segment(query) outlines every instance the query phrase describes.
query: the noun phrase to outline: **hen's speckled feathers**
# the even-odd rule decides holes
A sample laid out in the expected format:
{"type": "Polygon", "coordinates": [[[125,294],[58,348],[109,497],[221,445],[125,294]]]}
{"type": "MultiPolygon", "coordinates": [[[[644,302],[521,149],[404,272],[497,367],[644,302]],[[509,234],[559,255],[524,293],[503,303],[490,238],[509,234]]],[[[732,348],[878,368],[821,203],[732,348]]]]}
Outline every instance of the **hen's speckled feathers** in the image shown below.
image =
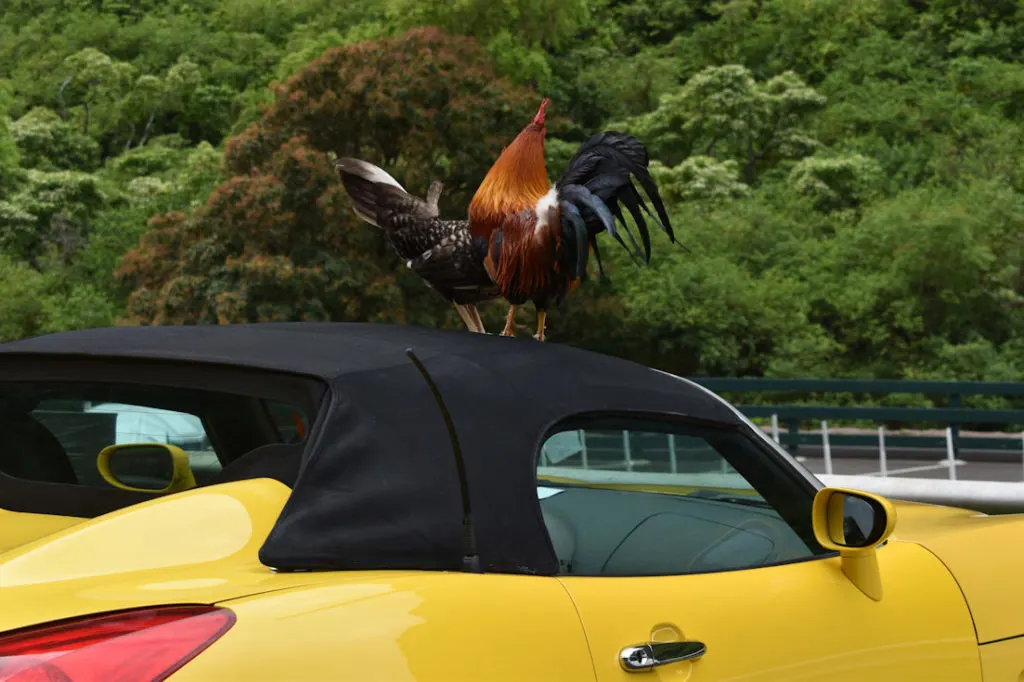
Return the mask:
{"type": "Polygon", "coordinates": [[[437,202],[440,196],[441,183],[434,181],[425,200],[408,193],[395,179],[382,169],[365,161],[343,157],[335,164],[342,182],[350,196],[356,213],[365,221],[381,229],[389,243],[411,270],[421,277],[450,302],[457,305],[471,305],[499,297],[500,292],[483,267],[485,245],[475,243],[469,231],[467,220],[444,220],[439,217],[437,202]]]}

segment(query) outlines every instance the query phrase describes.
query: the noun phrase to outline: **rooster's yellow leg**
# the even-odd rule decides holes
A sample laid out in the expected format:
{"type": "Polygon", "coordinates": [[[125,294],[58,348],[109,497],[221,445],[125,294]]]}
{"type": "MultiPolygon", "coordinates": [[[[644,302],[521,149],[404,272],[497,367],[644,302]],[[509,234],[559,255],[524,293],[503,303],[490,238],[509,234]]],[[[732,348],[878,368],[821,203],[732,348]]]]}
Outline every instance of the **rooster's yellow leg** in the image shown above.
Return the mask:
{"type": "Polygon", "coordinates": [[[545,310],[539,310],[537,313],[537,320],[538,324],[537,327],[538,331],[534,338],[540,341],[545,341],[545,334],[546,312],[545,310]]]}
{"type": "Polygon", "coordinates": [[[515,336],[515,315],[517,306],[511,304],[507,316],[506,323],[501,335],[504,336],[515,336]]]}

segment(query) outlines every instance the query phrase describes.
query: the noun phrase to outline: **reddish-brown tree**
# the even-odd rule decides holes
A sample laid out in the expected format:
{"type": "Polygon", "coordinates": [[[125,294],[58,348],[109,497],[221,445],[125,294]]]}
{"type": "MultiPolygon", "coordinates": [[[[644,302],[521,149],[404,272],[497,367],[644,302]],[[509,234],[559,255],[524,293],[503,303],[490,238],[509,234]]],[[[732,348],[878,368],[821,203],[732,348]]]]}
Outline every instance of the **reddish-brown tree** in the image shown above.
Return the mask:
{"type": "Polygon", "coordinates": [[[488,54],[471,38],[450,36],[436,29],[421,27],[398,37],[329,50],[285,83],[275,85],[275,101],[256,122],[226,144],[225,167],[230,175],[191,216],[178,213],[155,217],[137,247],[126,254],[117,274],[131,290],[127,321],[146,324],[220,323],[273,320],[357,320],[462,325],[447,305],[400,264],[374,229],[354,217],[333,168],[332,155],[357,155],[387,168],[411,191],[423,194],[433,178],[445,182],[444,210],[464,214],[469,197],[501,148],[533,114],[538,96],[495,75],[488,54]]]}

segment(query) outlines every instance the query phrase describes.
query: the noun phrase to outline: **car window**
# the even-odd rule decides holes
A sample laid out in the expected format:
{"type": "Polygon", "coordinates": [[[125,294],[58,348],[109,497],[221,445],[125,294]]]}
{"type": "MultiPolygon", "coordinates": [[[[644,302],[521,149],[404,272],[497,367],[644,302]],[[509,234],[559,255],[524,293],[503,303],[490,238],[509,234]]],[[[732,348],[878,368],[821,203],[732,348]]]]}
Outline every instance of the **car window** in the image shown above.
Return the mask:
{"type": "MultiPolygon", "coordinates": [[[[7,460],[11,475],[53,482],[72,482],[84,485],[106,487],[111,485],[99,473],[96,460],[100,452],[109,445],[136,443],[164,443],[174,445],[185,451],[197,482],[208,480],[222,468],[200,418],[194,414],[130,403],[65,399],[51,400],[43,399],[20,421],[24,431],[30,420],[42,426],[31,440],[31,445],[21,442],[10,444],[7,460]],[[66,460],[68,466],[61,466],[61,460],[66,460]]],[[[131,466],[133,475],[142,478],[148,477],[155,481],[168,480],[167,466],[160,457],[136,457],[131,466]]]]}
{"type": "MultiPolygon", "coordinates": [[[[298,409],[285,404],[232,395],[148,386],[88,383],[21,382],[0,382],[0,472],[19,479],[107,488],[116,487],[101,475],[97,456],[110,445],[161,443],[173,445],[185,452],[197,485],[216,482],[218,473],[235,458],[265,443],[302,441],[307,427],[306,416],[298,409]],[[221,439],[212,437],[211,424],[220,423],[221,439]],[[257,417],[262,417],[262,425],[254,423],[257,417]]],[[[171,466],[167,457],[143,449],[124,450],[109,460],[110,471],[124,483],[155,491],[170,481],[171,466]]]]}
{"type": "Polygon", "coordinates": [[[736,429],[714,428],[671,420],[602,417],[582,419],[557,429],[543,443],[538,459],[538,498],[554,546],[564,574],[598,576],[672,575],[746,569],[813,558],[828,553],[815,542],[810,520],[813,495],[757,442],[736,429]]]}

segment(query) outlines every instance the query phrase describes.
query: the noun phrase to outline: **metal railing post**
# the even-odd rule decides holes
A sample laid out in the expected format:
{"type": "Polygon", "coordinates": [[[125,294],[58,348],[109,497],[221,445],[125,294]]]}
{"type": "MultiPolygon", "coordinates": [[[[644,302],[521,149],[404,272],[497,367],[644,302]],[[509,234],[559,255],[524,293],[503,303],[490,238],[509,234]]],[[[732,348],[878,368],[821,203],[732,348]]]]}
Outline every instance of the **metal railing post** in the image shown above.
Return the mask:
{"type": "MultiPolygon", "coordinates": [[[[959,424],[952,424],[950,426],[952,430],[952,444],[955,455],[959,453],[959,445],[960,429],[959,424]]],[[[955,408],[959,408],[962,406],[961,395],[958,393],[951,393],[948,401],[949,407],[955,408]]]]}
{"type": "Polygon", "coordinates": [[[788,431],[792,441],[794,441],[786,448],[795,456],[799,450],[799,442],[798,444],[800,422],[799,419],[793,419],[788,421],[788,431]]]}
{"type": "Polygon", "coordinates": [[[884,425],[878,427],[879,451],[879,458],[880,472],[883,477],[887,477],[888,474],[887,469],[887,456],[885,444],[885,429],[884,425]]]}
{"type": "Polygon", "coordinates": [[[631,454],[630,437],[630,433],[627,429],[622,431],[623,448],[624,458],[627,470],[628,471],[633,471],[633,463],[631,454]]]}
{"type": "Polygon", "coordinates": [[[828,427],[827,421],[821,421],[822,441],[824,463],[825,469],[825,473],[830,476],[833,472],[828,427]]]}
{"type": "Polygon", "coordinates": [[[956,461],[954,444],[952,431],[952,427],[948,426],[946,427],[947,459],[949,472],[949,480],[957,480],[956,471],[956,461]]]}

